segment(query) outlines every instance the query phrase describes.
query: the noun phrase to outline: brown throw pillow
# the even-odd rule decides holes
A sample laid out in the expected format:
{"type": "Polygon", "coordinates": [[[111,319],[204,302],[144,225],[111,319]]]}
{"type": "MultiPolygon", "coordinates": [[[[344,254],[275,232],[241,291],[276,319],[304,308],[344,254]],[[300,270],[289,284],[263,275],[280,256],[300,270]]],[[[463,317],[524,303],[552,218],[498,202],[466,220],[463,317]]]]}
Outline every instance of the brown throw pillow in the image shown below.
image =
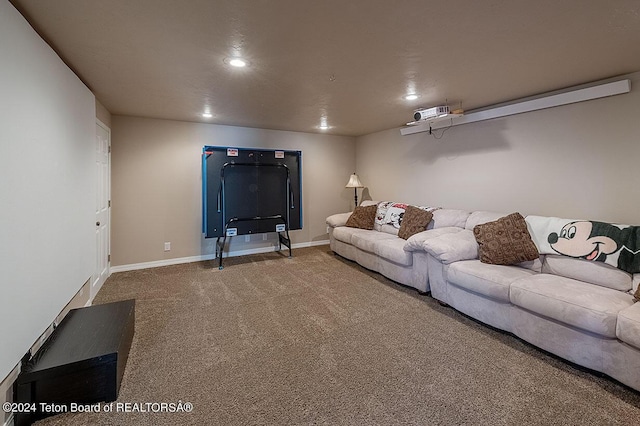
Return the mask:
{"type": "Polygon", "coordinates": [[[433,215],[432,213],[413,206],[407,206],[404,214],[398,234],[399,238],[407,239],[415,234],[425,230],[432,219],[433,215]]]}
{"type": "Polygon", "coordinates": [[[634,298],[638,301],[640,301],[640,285],[639,285],[634,294],[634,298]]]}
{"type": "Polygon", "coordinates": [[[373,229],[377,209],[377,205],[365,206],[367,207],[357,206],[351,215],[346,222],[346,226],[349,227],[371,230],[373,229]]]}
{"type": "Polygon", "coordinates": [[[533,242],[527,228],[526,222],[520,213],[513,213],[495,221],[475,226],[473,230],[475,238],[479,245],[479,253],[481,262],[485,263],[503,265],[510,265],[537,259],[539,255],[537,248],[533,242]]]}

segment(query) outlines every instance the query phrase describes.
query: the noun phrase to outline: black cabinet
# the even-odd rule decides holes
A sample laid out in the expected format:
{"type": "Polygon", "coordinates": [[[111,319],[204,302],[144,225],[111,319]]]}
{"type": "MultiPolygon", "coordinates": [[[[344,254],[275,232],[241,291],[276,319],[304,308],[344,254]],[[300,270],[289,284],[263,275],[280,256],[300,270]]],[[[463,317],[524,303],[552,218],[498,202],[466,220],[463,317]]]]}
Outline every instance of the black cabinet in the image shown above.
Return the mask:
{"type": "Polygon", "coordinates": [[[17,380],[16,393],[16,403],[34,403],[37,409],[36,413],[16,413],[16,425],[20,426],[55,413],[48,413],[40,411],[40,403],[53,404],[59,407],[64,405],[68,407],[71,403],[86,404],[115,400],[117,398],[133,338],[135,318],[135,300],[117,302],[71,310],[32,359],[27,362],[17,380]]]}

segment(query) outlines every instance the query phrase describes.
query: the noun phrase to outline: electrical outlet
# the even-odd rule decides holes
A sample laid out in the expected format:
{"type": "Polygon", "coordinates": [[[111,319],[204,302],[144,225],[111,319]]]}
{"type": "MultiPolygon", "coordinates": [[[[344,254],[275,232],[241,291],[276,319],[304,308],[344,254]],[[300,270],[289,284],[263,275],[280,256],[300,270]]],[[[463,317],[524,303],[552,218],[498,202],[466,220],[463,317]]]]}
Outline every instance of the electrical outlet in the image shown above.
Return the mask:
{"type": "Polygon", "coordinates": [[[263,241],[267,241],[268,237],[268,236],[265,232],[262,237],[263,241]]]}
{"type": "Polygon", "coordinates": [[[250,235],[245,235],[245,242],[250,242],[250,235]]]}
{"type": "Polygon", "coordinates": [[[171,243],[169,242],[165,242],[164,245],[164,251],[170,251],[171,249],[171,243]]]}

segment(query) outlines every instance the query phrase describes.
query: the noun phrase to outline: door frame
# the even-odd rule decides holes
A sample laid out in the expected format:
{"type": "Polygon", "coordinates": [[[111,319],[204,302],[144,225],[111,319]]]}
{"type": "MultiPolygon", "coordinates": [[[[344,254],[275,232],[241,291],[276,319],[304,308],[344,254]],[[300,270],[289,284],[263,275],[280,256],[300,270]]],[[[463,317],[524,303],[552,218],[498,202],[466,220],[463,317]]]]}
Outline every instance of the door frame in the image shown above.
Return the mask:
{"type": "MultiPolygon", "coordinates": [[[[96,275],[98,267],[96,263],[90,286],[89,302],[91,303],[102,286],[111,273],[110,268],[110,248],[111,240],[110,236],[111,226],[111,131],[110,127],[96,117],[96,125],[106,131],[108,140],[108,154],[106,196],[108,205],[107,210],[107,223],[106,228],[107,248],[105,256],[107,256],[106,263],[106,275],[103,281],[96,279],[96,275]]],[[[94,188],[96,192],[99,188],[94,188]]],[[[94,186],[95,184],[96,180],[94,180],[94,186]]],[[[94,139],[94,145],[96,142],[94,139]]]]}

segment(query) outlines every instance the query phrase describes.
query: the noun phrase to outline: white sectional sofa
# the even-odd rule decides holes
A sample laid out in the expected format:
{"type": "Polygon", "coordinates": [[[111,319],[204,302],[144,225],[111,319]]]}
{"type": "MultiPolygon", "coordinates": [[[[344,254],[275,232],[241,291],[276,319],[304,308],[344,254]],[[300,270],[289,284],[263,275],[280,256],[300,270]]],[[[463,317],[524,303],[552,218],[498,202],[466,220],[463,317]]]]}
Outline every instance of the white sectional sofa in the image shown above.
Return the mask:
{"type": "MultiPolygon", "coordinates": [[[[369,231],[344,229],[335,216],[327,219],[333,227],[330,238],[332,250],[394,280],[423,292],[430,291],[432,297],[479,321],[513,334],[538,347],[577,364],[608,375],[640,392],[640,305],[633,296],[640,281],[640,274],[631,274],[607,264],[555,254],[542,254],[538,259],[508,266],[483,263],[479,259],[479,247],[473,232],[476,225],[494,221],[507,215],[493,212],[465,212],[444,209],[434,212],[434,221],[428,230],[400,242],[390,229],[369,231]],[[404,259],[398,254],[400,250],[406,251],[404,259]],[[436,218],[448,218],[438,224],[436,218]]],[[[347,214],[341,217],[346,221],[347,214]]]]}
{"type": "MultiPolygon", "coordinates": [[[[345,225],[351,213],[343,213],[334,215],[327,218],[326,222],[329,226],[330,246],[333,251],[343,257],[356,262],[366,268],[377,272],[399,283],[416,288],[419,292],[424,293],[429,291],[427,268],[427,255],[422,244],[426,240],[440,235],[462,231],[469,213],[459,210],[440,209],[433,212],[433,219],[426,231],[416,234],[405,240],[397,236],[399,228],[386,224],[381,226],[377,225],[371,230],[346,227],[345,225]]],[[[365,201],[360,205],[365,206],[376,204],[375,202],[365,201]]]]}

